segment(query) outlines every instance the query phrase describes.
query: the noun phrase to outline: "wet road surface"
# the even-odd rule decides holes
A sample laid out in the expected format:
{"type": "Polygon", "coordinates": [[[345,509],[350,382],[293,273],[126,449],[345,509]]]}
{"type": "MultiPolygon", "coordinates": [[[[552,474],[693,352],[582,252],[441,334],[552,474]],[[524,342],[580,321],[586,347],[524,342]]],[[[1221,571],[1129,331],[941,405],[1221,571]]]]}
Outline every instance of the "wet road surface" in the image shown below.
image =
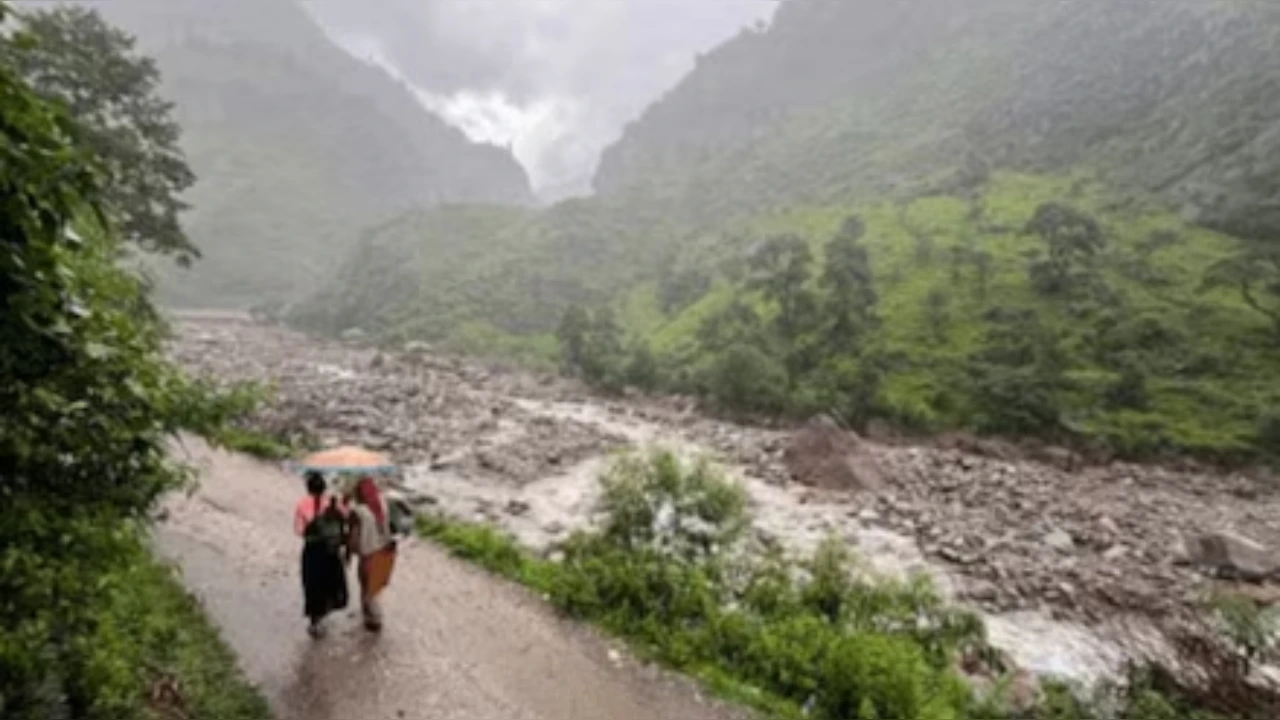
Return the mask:
{"type": "Polygon", "coordinates": [[[237,654],[248,677],[263,688],[279,720],[721,720],[737,715],[706,701],[689,683],[635,663],[593,633],[561,619],[530,593],[453,559],[431,545],[413,541],[403,546],[391,585],[384,594],[386,626],[381,636],[367,634],[358,623],[355,577],[350,577],[353,603],[347,611],[328,618],[329,635],[317,641],[307,635],[301,609],[298,542],[292,535],[291,510],[302,489],[301,480],[252,459],[216,452],[197,441],[185,440],[177,455],[202,469],[200,488],[191,496],[173,497],[167,504],[168,517],[155,532],[159,552],[179,565],[186,585],[198,596],[237,654]]]}

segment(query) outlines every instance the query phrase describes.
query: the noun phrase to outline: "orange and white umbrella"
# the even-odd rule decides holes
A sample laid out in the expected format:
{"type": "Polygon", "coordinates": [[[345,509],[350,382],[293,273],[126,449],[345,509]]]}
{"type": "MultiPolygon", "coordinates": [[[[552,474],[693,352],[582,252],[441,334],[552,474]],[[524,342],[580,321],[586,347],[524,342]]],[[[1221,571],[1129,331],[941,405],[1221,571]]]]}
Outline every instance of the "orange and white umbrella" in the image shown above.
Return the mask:
{"type": "Polygon", "coordinates": [[[323,450],[309,455],[298,464],[300,470],[339,473],[386,473],[396,471],[396,466],[387,455],[360,447],[347,445],[323,450]]]}

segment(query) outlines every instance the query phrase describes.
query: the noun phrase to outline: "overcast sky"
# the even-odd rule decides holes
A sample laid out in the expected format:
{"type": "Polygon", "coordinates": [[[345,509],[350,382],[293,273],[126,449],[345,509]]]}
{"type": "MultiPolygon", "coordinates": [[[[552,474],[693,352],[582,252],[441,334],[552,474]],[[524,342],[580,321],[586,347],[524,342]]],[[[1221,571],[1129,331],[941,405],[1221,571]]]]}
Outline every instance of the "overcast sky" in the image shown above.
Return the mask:
{"type": "Polygon", "coordinates": [[[753,23],[771,17],[777,0],[376,0],[309,0],[307,6],[335,40],[359,57],[380,64],[415,88],[421,100],[476,139],[511,147],[544,198],[586,192],[601,150],[649,103],[677,81],[691,66],[695,56],[753,23]]]}

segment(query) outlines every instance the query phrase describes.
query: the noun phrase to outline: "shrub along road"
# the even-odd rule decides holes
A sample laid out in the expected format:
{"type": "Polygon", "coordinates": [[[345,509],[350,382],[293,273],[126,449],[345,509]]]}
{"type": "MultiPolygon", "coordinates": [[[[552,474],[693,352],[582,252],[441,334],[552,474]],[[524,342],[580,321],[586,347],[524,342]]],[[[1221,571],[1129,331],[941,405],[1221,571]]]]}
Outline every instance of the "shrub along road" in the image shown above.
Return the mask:
{"type": "Polygon", "coordinates": [[[710,720],[730,717],[730,712],[703,698],[689,683],[635,663],[591,632],[559,618],[530,593],[450,558],[432,546],[412,542],[404,548],[386,600],[387,628],[380,638],[366,634],[350,611],[330,618],[330,635],[316,642],[307,636],[301,610],[297,542],[292,536],[288,513],[301,488],[299,480],[254,460],[211,450],[199,442],[187,441],[178,454],[201,468],[201,486],[191,497],[175,497],[166,505],[167,517],[156,530],[160,554],[179,563],[186,585],[202,600],[253,682],[260,684],[279,720],[370,718],[497,720],[599,720],[710,720]]]}

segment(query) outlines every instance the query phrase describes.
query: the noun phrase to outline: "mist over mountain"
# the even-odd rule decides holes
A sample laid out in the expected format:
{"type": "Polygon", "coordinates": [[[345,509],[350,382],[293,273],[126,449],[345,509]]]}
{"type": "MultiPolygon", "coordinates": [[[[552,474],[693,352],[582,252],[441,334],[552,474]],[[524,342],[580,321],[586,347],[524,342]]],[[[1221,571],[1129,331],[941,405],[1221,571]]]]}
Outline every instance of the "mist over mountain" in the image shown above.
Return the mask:
{"type": "Polygon", "coordinates": [[[1280,38],[1280,8],[1261,2],[1127,0],[1115,3],[986,0],[883,3],[864,1],[795,0],[783,3],[768,32],[745,32],[708,54],[678,86],[651,107],[602,158],[595,188],[607,192],[646,183],[662,186],[688,204],[726,211],[776,202],[846,198],[916,182],[934,172],[978,165],[1040,170],[1088,165],[1122,186],[1159,195],[1197,221],[1228,228],[1251,223],[1259,232],[1280,230],[1280,166],[1280,61],[1274,51],[1280,38]]]}
{"type": "Polygon", "coordinates": [[[766,22],[778,5],[772,0],[685,2],[678,0],[537,0],[533,2],[475,2],[471,0],[386,0],[376,3],[358,3],[347,0],[313,0],[305,5],[333,37],[357,57],[373,59],[416,87],[430,106],[474,138],[510,146],[529,172],[538,195],[547,200],[587,193],[600,151],[619,136],[623,126],[692,68],[696,54],[713,47],[745,26],[766,22]]]}
{"type": "Polygon", "coordinates": [[[187,199],[193,207],[184,222],[205,257],[189,271],[158,267],[161,297],[182,305],[248,306],[258,302],[290,299],[321,279],[334,262],[345,254],[363,229],[412,207],[450,201],[487,201],[523,204],[532,200],[526,175],[507,150],[469,140],[462,132],[423,108],[411,91],[378,67],[356,60],[327,37],[298,2],[291,0],[229,0],[212,3],[195,0],[118,0],[94,4],[106,17],[137,36],[140,50],[156,58],[163,76],[162,94],[176,102],[176,117],[184,129],[183,146],[199,181],[187,199]]]}

